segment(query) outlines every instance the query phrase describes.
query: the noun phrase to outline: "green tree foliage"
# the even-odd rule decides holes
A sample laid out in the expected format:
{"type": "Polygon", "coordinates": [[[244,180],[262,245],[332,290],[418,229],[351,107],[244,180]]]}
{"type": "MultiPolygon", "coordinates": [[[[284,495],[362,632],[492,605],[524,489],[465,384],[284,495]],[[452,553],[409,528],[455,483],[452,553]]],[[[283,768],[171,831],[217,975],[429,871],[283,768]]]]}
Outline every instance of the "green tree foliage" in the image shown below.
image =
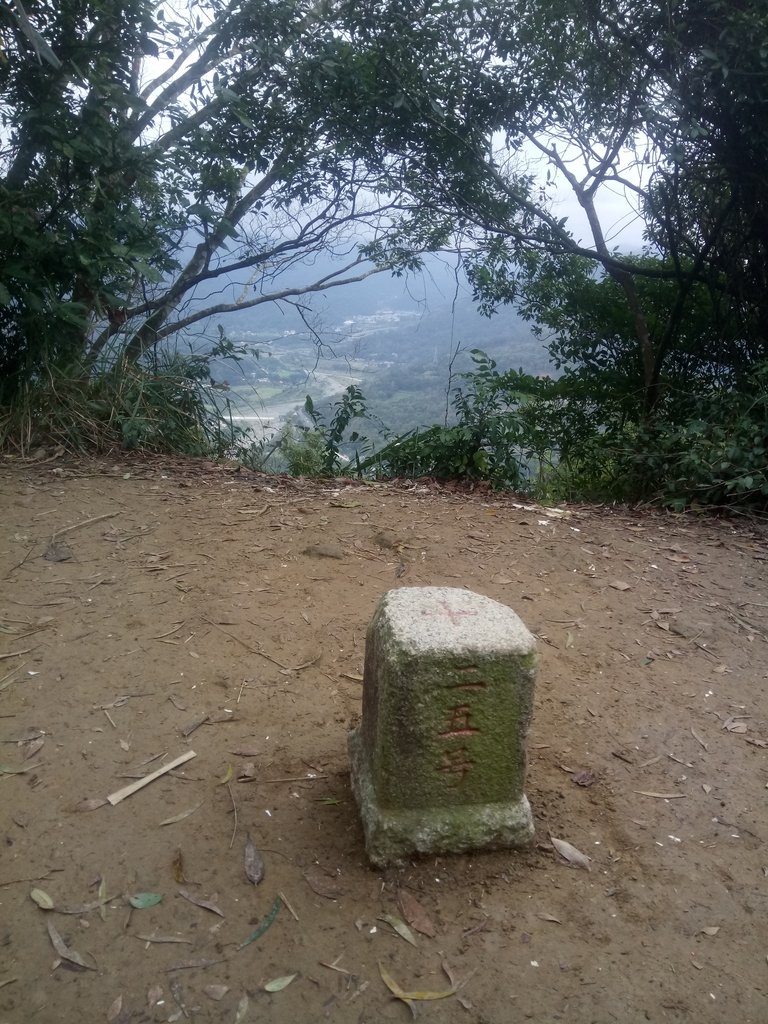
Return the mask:
{"type": "Polygon", "coordinates": [[[525,432],[521,410],[526,395],[537,391],[537,380],[519,371],[499,372],[495,360],[479,350],[471,350],[473,370],[459,375],[460,383],[453,391],[451,399],[456,421],[453,425],[435,426],[393,439],[374,456],[367,459],[356,467],[359,471],[379,476],[432,477],[439,479],[461,478],[471,481],[488,480],[496,487],[522,489],[527,487],[534,454],[528,443],[533,437],[525,432]]]}
{"type": "MultiPolygon", "coordinates": [[[[465,434],[447,440],[465,469],[514,482],[512,447],[547,452],[560,475],[610,486],[615,494],[665,493],[645,444],[663,452],[662,438],[706,438],[714,454],[701,452],[698,468],[718,465],[709,493],[760,494],[754,467],[765,434],[762,367],[768,360],[768,130],[763,114],[768,85],[768,13],[763,0],[675,0],[653,5],[637,0],[429,0],[412,6],[389,0],[223,0],[165,5],[142,0],[39,0],[0,6],[0,250],[0,401],[44,380],[50,367],[87,377],[119,360],[145,368],[155,346],[210,317],[266,302],[303,302],[302,297],[387,268],[399,273],[419,266],[419,252],[450,246],[462,252],[481,308],[490,315],[500,303],[516,303],[547,331],[562,377],[531,388],[525,402],[503,412],[514,433],[492,440],[483,407],[495,369],[478,365],[469,403],[457,409],[465,434]],[[632,197],[647,240],[640,256],[620,252],[601,216],[604,197],[619,188],[632,197]],[[556,206],[556,189],[568,187],[584,212],[589,235],[577,238],[556,206]],[[720,452],[716,419],[734,426],[744,459],[720,452]],[[312,277],[311,256],[322,251],[347,255],[329,275],[312,277]]],[[[702,478],[682,470],[674,477],[704,494],[702,478]]],[[[670,473],[681,450],[670,441],[670,473]]]]}
{"type": "MultiPolygon", "coordinates": [[[[4,132],[0,163],[0,247],[5,257],[0,270],[0,374],[4,401],[51,365],[93,367],[108,350],[134,362],[162,341],[207,318],[267,302],[301,302],[303,296],[381,271],[357,247],[362,236],[372,252],[404,204],[404,170],[390,154],[411,149],[423,133],[413,119],[409,95],[415,82],[422,102],[439,94],[451,64],[436,54],[460,56],[453,15],[466,19],[465,4],[449,0],[414,33],[413,18],[398,7],[317,0],[209,0],[202,4],[155,4],[145,0],[41,0],[25,8],[10,3],[0,6],[0,118],[4,132]],[[311,256],[320,252],[345,256],[331,272],[312,278],[311,256]]],[[[416,257],[404,254],[401,261],[413,267],[416,257]]]]}
{"type": "MultiPolygon", "coordinates": [[[[448,93],[428,113],[418,92],[408,99],[423,130],[423,143],[409,152],[410,186],[422,203],[410,226],[412,242],[425,239],[442,217],[459,226],[479,302],[490,313],[498,302],[515,302],[534,253],[558,262],[580,257],[613,281],[630,317],[640,366],[645,414],[650,415],[659,399],[667,355],[676,347],[682,324],[698,301],[698,285],[710,289],[713,314],[729,343],[742,347],[747,364],[765,356],[767,290],[762,276],[767,265],[765,199],[768,192],[768,137],[760,117],[768,82],[768,10],[759,1],[677,0],[660,6],[635,0],[533,0],[524,4],[473,4],[472,45],[461,62],[445,54],[455,71],[448,93]],[[630,260],[613,246],[600,214],[603,197],[622,188],[634,199],[648,239],[648,260],[630,260]],[[645,308],[638,280],[672,281],[676,290],[664,325],[650,325],[656,311],[645,308]],[[576,238],[554,205],[555,187],[567,186],[584,211],[591,239],[576,238]],[[544,163],[542,176],[522,162],[521,147],[544,163]],[[451,137],[453,152],[446,152],[446,138],[451,137]]],[[[404,226],[400,241],[410,238],[404,226]]]]}
{"type": "MultiPolygon", "coordinates": [[[[768,9],[759,0],[643,3],[638,0],[566,0],[532,3],[482,6],[496,20],[477,18],[478,32],[484,31],[497,88],[481,85],[488,103],[474,105],[475,129],[484,117],[485,147],[468,154],[459,134],[455,144],[465,157],[436,170],[424,159],[415,187],[434,216],[454,217],[463,233],[468,268],[480,306],[489,314],[502,302],[516,303],[551,334],[551,351],[564,376],[538,396],[540,421],[552,423],[551,441],[561,478],[621,497],[665,495],[665,474],[642,471],[662,429],[678,439],[695,429],[714,439],[718,422],[738,423],[744,458],[719,461],[747,467],[743,478],[754,482],[750,461],[763,442],[743,439],[766,437],[761,368],[768,359],[767,243],[768,135],[762,115],[768,87],[768,9]],[[618,188],[633,198],[648,241],[640,257],[619,252],[601,218],[603,198],[618,188]],[[554,190],[566,185],[582,208],[591,238],[578,239],[557,212],[554,190]],[[520,162],[521,147],[542,161],[543,173],[520,162]]],[[[474,86],[471,76],[456,79],[461,95],[474,86]]],[[[733,485],[729,493],[756,494],[750,486],[733,485]]],[[[688,496],[704,491],[700,478],[688,496]]],[[[700,468],[718,461],[701,456],[700,468]]]]}

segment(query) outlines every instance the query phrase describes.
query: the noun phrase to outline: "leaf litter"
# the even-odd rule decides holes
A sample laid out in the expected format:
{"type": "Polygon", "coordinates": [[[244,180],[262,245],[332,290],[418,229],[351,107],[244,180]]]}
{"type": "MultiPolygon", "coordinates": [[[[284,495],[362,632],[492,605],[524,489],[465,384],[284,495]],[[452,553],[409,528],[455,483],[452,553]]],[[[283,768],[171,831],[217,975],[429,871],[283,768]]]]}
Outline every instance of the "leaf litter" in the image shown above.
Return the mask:
{"type": "Polygon", "coordinates": [[[189,902],[201,908],[209,911],[223,918],[224,914],[215,902],[215,896],[209,900],[197,896],[184,888],[179,888],[177,893],[189,902]]]}
{"type": "Polygon", "coordinates": [[[177,849],[172,862],[172,867],[174,880],[179,884],[184,884],[187,880],[185,876],[183,855],[181,849],[177,849]]]}
{"type": "Polygon", "coordinates": [[[162,900],[162,895],[157,893],[144,892],[133,894],[128,896],[128,901],[133,909],[146,909],[158,905],[162,900]]]}
{"type": "Polygon", "coordinates": [[[387,971],[381,962],[378,963],[380,975],[392,995],[406,1003],[409,1007],[414,1017],[416,1016],[416,1008],[412,1004],[419,1001],[426,1001],[441,1000],[455,995],[457,990],[454,984],[448,990],[438,991],[423,990],[415,991],[405,991],[401,987],[387,971]]]}
{"type": "Polygon", "coordinates": [[[404,918],[413,929],[430,938],[434,938],[436,934],[435,926],[424,908],[414,896],[405,889],[401,889],[398,894],[398,902],[404,918]]]}
{"type": "Polygon", "coordinates": [[[80,916],[87,914],[95,910],[103,911],[105,905],[113,898],[100,891],[97,900],[66,907],[56,905],[51,896],[43,890],[36,888],[30,891],[30,897],[40,909],[65,915],[80,916]]]}
{"type": "Polygon", "coordinates": [[[205,801],[198,802],[198,804],[160,822],[158,826],[166,826],[177,823],[192,815],[194,813],[201,807],[202,807],[205,801]]]}
{"type": "Polygon", "coordinates": [[[569,863],[575,867],[582,868],[591,872],[591,859],[567,841],[550,836],[550,840],[557,853],[569,863]]]}
{"type": "Polygon", "coordinates": [[[337,877],[323,868],[319,865],[312,865],[303,872],[303,877],[312,891],[316,894],[330,900],[337,900],[342,894],[342,890],[337,881],[337,877]]]}
{"type": "Polygon", "coordinates": [[[47,922],[47,927],[50,939],[53,946],[59,957],[84,969],[95,971],[99,969],[97,967],[86,962],[84,958],[76,951],[68,946],[49,918],[47,922]]]}
{"type": "Polygon", "coordinates": [[[260,938],[269,929],[276,918],[279,912],[282,902],[279,896],[277,896],[268,914],[252,933],[237,948],[241,950],[260,938]]]}
{"type": "Polygon", "coordinates": [[[418,945],[412,932],[405,922],[393,915],[389,914],[382,914],[378,919],[386,923],[402,938],[414,947],[418,945]]]}
{"type": "Polygon", "coordinates": [[[249,833],[247,836],[244,851],[244,869],[246,877],[252,884],[257,885],[263,880],[265,872],[263,857],[253,842],[249,833]]]}
{"type": "Polygon", "coordinates": [[[24,760],[28,760],[38,752],[42,748],[46,740],[45,732],[40,734],[19,742],[18,746],[22,749],[24,760]]]}
{"type": "Polygon", "coordinates": [[[77,812],[89,812],[95,810],[108,804],[107,799],[93,798],[82,800],[77,804],[72,807],[72,811],[77,812]]]}
{"type": "Polygon", "coordinates": [[[35,888],[30,893],[30,897],[42,910],[54,910],[54,903],[51,897],[41,889],[35,888]]]}
{"type": "Polygon", "coordinates": [[[294,973],[292,974],[278,977],[268,982],[264,985],[264,991],[271,993],[275,993],[281,991],[291,984],[298,975],[294,973]]]}
{"type": "MultiPolygon", "coordinates": [[[[706,738],[712,737],[712,746],[718,745],[718,754],[721,745],[726,745],[724,740],[725,732],[719,733],[718,732],[722,723],[718,722],[714,725],[710,719],[705,724],[703,716],[699,716],[699,721],[703,724],[700,726],[702,733],[702,735],[708,737],[706,738]]],[[[313,901],[306,891],[303,896],[304,901],[304,905],[302,906],[297,903],[297,907],[300,909],[303,921],[305,921],[304,927],[309,928],[313,923],[315,919],[311,911],[307,911],[305,908],[314,904],[316,907],[321,901],[313,901]]],[[[266,902],[262,908],[260,904],[264,897],[269,897],[273,895],[273,893],[263,893],[264,885],[256,892],[249,889],[252,901],[257,902],[258,909],[256,912],[256,920],[253,924],[258,923],[258,920],[262,912],[268,910],[269,906],[269,898],[267,898],[266,902]]],[[[356,886],[357,884],[357,879],[355,874],[351,867],[349,868],[345,865],[344,869],[346,877],[345,879],[345,883],[348,890],[349,898],[352,899],[354,893],[356,896],[357,892],[356,886]]],[[[272,970],[266,972],[266,977],[269,978],[273,976],[281,967],[284,969],[291,966],[290,961],[287,964],[279,955],[272,963],[272,970]]],[[[718,795],[721,795],[721,791],[726,790],[725,780],[719,777],[718,769],[720,768],[719,759],[717,764],[714,763],[709,766],[712,774],[718,774],[717,783],[718,795]]],[[[229,1007],[229,1000],[226,1008],[225,1019],[231,1022],[231,1018],[234,1013],[234,1008],[238,998],[237,989],[229,995],[232,1002],[231,1010],[229,1007]]],[[[665,783],[661,781],[664,774],[659,774],[658,778],[654,778],[655,785],[652,784],[652,788],[657,788],[663,791],[667,790],[666,789],[668,785],[671,791],[671,779],[665,783]]],[[[423,978],[417,979],[413,976],[411,976],[414,981],[418,980],[420,985],[427,987],[431,987],[438,988],[446,983],[442,980],[436,984],[433,978],[431,982],[426,982],[423,978]]],[[[636,807],[636,813],[640,813],[647,812],[649,817],[653,814],[655,814],[658,809],[657,805],[654,806],[648,811],[648,804],[652,802],[650,801],[643,807],[636,807]]],[[[111,991],[106,1000],[104,1000],[97,1005],[97,1009],[100,1009],[102,1016],[103,1015],[105,1007],[115,993],[111,991]]],[[[395,909],[393,913],[399,914],[413,929],[413,922],[409,920],[409,916],[403,911],[401,914],[401,910],[395,909]]],[[[565,799],[574,800],[580,796],[585,796],[589,794],[579,794],[578,791],[574,793],[573,791],[574,787],[569,785],[568,788],[571,792],[570,796],[565,799]]],[[[76,947],[78,943],[83,944],[83,940],[78,938],[75,930],[68,937],[76,947]]],[[[441,908],[445,914],[445,920],[449,921],[452,919],[451,908],[447,903],[446,906],[441,908]]],[[[168,862],[173,852],[173,848],[172,846],[165,858],[164,870],[168,871],[168,862]]],[[[736,750],[736,747],[746,749],[743,743],[734,744],[731,740],[730,745],[731,750],[736,750]]],[[[694,785],[689,788],[698,791],[698,798],[700,799],[705,795],[698,786],[694,785]]],[[[690,752],[698,748],[694,740],[688,740],[688,745],[690,748],[690,752]]],[[[255,828],[254,831],[257,831],[257,837],[262,841],[267,842],[267,840],[261,832],[262,831],[255,828]]],[[[394,968],[397,962],[398,961],[394,960],[387,964],[391,971],[393,968],[397,974],[398,970],[394,968]]],[[[196,857],[192,857],[193,851],[191,847],[186,853],[197,863],[196,857]]],[[[701,755],[703,754],[703,750],[699,749],[699,753],[698,758],[703,765],[704,759],[701,755]]],[[[666,764],[666,769],[662,765],[662,773],[666,770],[672,770],[668,761],[666,764]]],[[[649,772],[645,777],[646,784],[651,783],[651,777],[649,772]]],[[[434,906],[429,897],[426,897],[427,906],[432,907],[434,906]]],[[[626,595],[622,598],[617,596],[614,600],[622,602],[626,600],[626,595]]],[[[226,766],[226,762],[218,772],[218,776],[220,777],[226,766]]],[[[315,851],[312,851],[312,855],[302,862],[305,864],[315,855],[315,851]]],[[[30,907],[27,912],[32,916],[37,917],[36,912],[32,912],[30,907]]],[[[57,884],[54,894],[57,898],[60,898],[57,884]]],[[[149,818],[150,822],[157,821],[156,814],[149,818]]],[[[384,999],[387,997],[384,992],[384,990],[380,990],[381,998],[384,999]]],[[[296,893],[300,902],[302,899],[302,895],[300,891],[296,893]]],[[[246,924],[241,934],[246,934],[245,928],[253,927],[246,924]]],[[[595,863],[593,867],[593,878],[596,871],[597,863],[595,863]]],[[[578,876],[569,875],[574,881],[578,881],[578,876]]],[[[237,857],[236,855],[235,868],[235,873],[238,870],[237,857]]],[[[709,946],[710,951],[714,945],[714,940],[712,939],[709,941],[713,944],[709,946]]],[[[321,854],[321,859],[325,860],[322,856],[322,852],[320,848],[318,848],[317,852],[321,854]]],[[[685,749],[685,745],[684,743],[680,750],[681,754],[685,749]]],[[[173,894],[176,890],[176,886],[174,885],[171,890],[173,894]]],[[[262,756],[267,757],[270,755],[263,751],[262,756]]],[[[62,889],[60,894],[66,896],[66,892],[62,889]]],[[[391,1006],[392,1012],[395,1012],[397,1008],[393,1006],[391,1006]]],[[[416,887],[417,896],[422,892],[416,887]]],[[[265,947],[267,945],[272,946],[272,942],[264,943],[265,947]]],[[[418,935],[420,943],[424,944],[424,941],[418,935]]],[[[559,926],[558,931],[558,935],[563,931],[559,926]]],[[[252,1004],[252,1009],[256,1009],[253,1005],[253,996],[251,1000],[252,1004]]],[[[285,885],[285,879],[281,878],[281,882],[285,885]]],[[[149,961],[153,958],[147,956],[146,960],[149,961]]],[[[701,781],[694,778],[693,783],[701,781]]],[[[587,806],[587,811],[592,814],[591,810],[587,806]]],[[[85,823],[81,821],[79,823],[82,827],[85,823]]],[[[104,860],[102,856],[100,863],[103,864],[104,860]]],[[[290,774],[290,769],[284,773],[286,774],[290,774]]],[[[271,939],[277,933],[273,933],[273,936],[267,937],[271,939]]],[[[109,737],[111,738],[114,746],[114,737],[109,737]]],[[[10,791],[10,783],[6,786],[10,791]]],[[[272,861],[270,858],[270,866],[272,869],[272,861]]],[[[28,886],[22,891],[27,892],[28,886]]],[[[282,922],[285,924],[290,925],[290,922],[282,922]]],[[[653,700],[654,708],[657,702],[653,700]]],[[[580,830],[579,834],[583,836],[584,834],[580,830]]],[[[376,983],[375,978],[373,983],[375,988],[376,983]]],[[[407,982],[409,979],[405,977],[404,981],[407,982]]],[[[414,932],[418,933],[418,930],[414,928],[414,932]]],[[[552,934],[551,930],[544,930],[552,934]]],[[[81,944],[81,952],[85,952],[84,951],[81,944]]],[[[262,976],[261,981],[264,982],[264,976],[262,976]]],[[[634,583],[634,577],[627,577],[632,579],[634,583]]],[[[574,766],[577,768],[579,767],[578,763],[574,766]]],[[[183,955],[183,950],[178,952],[183,955]]],[[[258,982],[258,977],[253,981],[258,982]]],[[[236,938],[240,938],[240,936],[236,934],[236,938]]],[[[289,996],[294,994],[292,990],[289,996]]],[[[170,783],[167,785],[172,786],[174,784],[170,783]]],[[[281,772],[277,772],[274,774],[281,774],[281,772]]],[[[206,811],[206,818],[208,815],[208,811],[206,811]]],[[[226,838],[228,841],[229,837],[227,834],[226,838]]],[[[269,880],[267,880],[267,884],[270,885],[269,880]]],[[[640,753],[640,760],[643,755],[640,753]]],[[[722,795],[727,796],[727,792],[722,795]]],[[[172,809],[172,804],[168,809],[172,809]]],[[[144,987],[146,991],[146,981],[144,987]]],[[[151,974],[150,977],[147,981],[151,980],[151,974]]],[[[700,937],[699,941],[701,942],[702,938],[700,937]]],[[[693,684],[691,684],[691,688],[693,688],[693,684]]],[[[693,720],[697,720],[695,716],[693,720]]],[[[708,778],[706,774],[704,778],[708,778]]],[[[21,789],[21,785],[17,788],[21,789]]],[[[693,805],[693,801],[689,802],[693,805]]],[[[239,850],[243,850],[241,846],[239,850]]],[[[325,861],[326,863],[330,863],[329,861],[325,861]]],[[[229,906],[228,908],[228,916],[229,914],[229,906]]],[[[763,962],[763,970],[765,966],[763,962]]],[[[354,964],[350,964],[351,968],[354,964]]],[[[252,697],[252,694],[247,695],[252,697]]],[[[178,788],[178,783],[175,784],[178,788]]],[[[628,790],[631,787],[627,786],[628,790]]],[[[92,823],[88,822],[89,826],[92,823]]],[[[333,910],[333,907],[328,909],[333,910]]],[[[390,947],[394,950],[395,947],[390,947]]],[[[556,965],[554,970],[557,970],[556,965]]],[[[701,979],[697,978],[698,982],[701,979]]],[[[128,998],[127,993],[125,998],[128,998]]],[[[438,1009],[438,1014],[441,1014],[438,1009]]],[[[102,1021],[105,1018],[101,1017],[102,1021]]],[[[101,954],[99,958],[101,961],[101,954]]],[[[408,972],[406,967],[406,974],[408,972]]],[[[182,805],[185,806],[186,802],[182,805]]],[[[740,738],[744,740],[744,737],[740,738]]],[[[266,859],[266,853],[264,855],[266,859]]],[[[291,891],[289,887],[288,891],[291,891]]],[[[297,986],[297,992],[299,987],[297,986]]],[[[135,954],[137,951],[134,952],[134,956],[135,954]]],[[[373,888],[372,884],[371,888],[373,888]]],[[[400,968],[401,972],[402,968],[400,968]]]]}

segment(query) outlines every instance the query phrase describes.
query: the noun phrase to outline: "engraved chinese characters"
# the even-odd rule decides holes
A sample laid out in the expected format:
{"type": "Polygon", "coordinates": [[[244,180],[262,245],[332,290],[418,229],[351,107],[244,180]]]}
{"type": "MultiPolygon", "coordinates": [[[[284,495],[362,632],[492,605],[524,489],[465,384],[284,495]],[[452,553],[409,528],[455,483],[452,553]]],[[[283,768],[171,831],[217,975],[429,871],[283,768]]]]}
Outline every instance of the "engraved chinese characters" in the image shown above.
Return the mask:
{"type": "Polygon", "coordinates": [[[512,610],[483,596],[453,588],[400,588],[383,596],[367,633],[362,722],[349,737],[353,787],[360,807],[369,858],[380,866],[416,852],[446,852],[525,845],[533,836],[531,813],[523,791],[526,763],[525,745],[532,704],[535,652],[534,639],[512,610]]]}

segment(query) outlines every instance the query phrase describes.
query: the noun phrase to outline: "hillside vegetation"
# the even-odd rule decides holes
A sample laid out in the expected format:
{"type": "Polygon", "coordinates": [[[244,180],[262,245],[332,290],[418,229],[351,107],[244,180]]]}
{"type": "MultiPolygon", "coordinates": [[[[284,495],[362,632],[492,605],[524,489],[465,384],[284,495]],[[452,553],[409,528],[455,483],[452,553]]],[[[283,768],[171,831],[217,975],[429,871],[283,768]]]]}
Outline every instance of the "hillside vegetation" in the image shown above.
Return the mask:
{"type": "Polygon", "coordinates": [[[768,491],[768,135],[763,114],[768,77],[768,11],[759,0],[675,0],[660,7],[631,0],[541,0],[519,3],[441,0],[421,6],[368,0],[209,0],[168,4],[137,0],[43,0],[0,7],[0,442],[22,454],[51,441],[71,450],[126,448],[230,457],[305,472],[466,477],[556,497],[664,501],[676,507],[767,507],[768,491]],[[441,259],[484,317],[514,312],[515,333],[523,320],[547,352],[540,365],[513,359],[514,337],[480,339],[448,292],[449,315],[424,313],[418,359],[387,357],[388,332],[368,332],[368,351],[344,352],[349,382],[326,405],[333,381],[306,402],[301,376],[313,367],[293,365],[285,343],[274,366],[228,326],[245,312],[258,319],[255,335],[272,335],[286,313],[296,318],[319,360],[339,343],[321,314],[329,295],[347,295],[350,326],[382,307],[356,309],[355,286],[377,281],[382,293],[431,271],[441,259]],[[272,400],[304,411],[274,442],[242,435],[240,373],[272,400]],[[644,241],[640,252],[624,252],[604,214],[619,194],[644,241]],[[586,218],[583,237],[560,215],[566,192],[586,218]],[[377,366],[368,383],[355,374],[355,360],[377,366]]]}

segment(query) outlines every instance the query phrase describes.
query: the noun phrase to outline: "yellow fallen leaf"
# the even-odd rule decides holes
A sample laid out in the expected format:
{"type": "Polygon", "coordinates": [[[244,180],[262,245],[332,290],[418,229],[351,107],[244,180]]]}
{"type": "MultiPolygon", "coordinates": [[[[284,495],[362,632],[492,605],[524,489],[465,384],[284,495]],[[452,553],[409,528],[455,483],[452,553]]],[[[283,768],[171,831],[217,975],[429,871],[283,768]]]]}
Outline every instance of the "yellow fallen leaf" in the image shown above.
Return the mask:
{"type": "Polygon", "coordinates": [[[224,785],[232,781],[233,773],[233,768],[231,764],[229,764],[226,772],[224,777],[216,785],[224,785]]]}
{"type": "Polygon", "coordinates": [[[385,969],[383,965],[379,962],[379,968],[381,977],[385,984],[395,997],[405,1001],[417,1001],[438,1000],[446,998],[455,994],[457,990],[455,987],[439,992],[429,991],[416,991],[408,992],[404,991],[385,969]]]}

